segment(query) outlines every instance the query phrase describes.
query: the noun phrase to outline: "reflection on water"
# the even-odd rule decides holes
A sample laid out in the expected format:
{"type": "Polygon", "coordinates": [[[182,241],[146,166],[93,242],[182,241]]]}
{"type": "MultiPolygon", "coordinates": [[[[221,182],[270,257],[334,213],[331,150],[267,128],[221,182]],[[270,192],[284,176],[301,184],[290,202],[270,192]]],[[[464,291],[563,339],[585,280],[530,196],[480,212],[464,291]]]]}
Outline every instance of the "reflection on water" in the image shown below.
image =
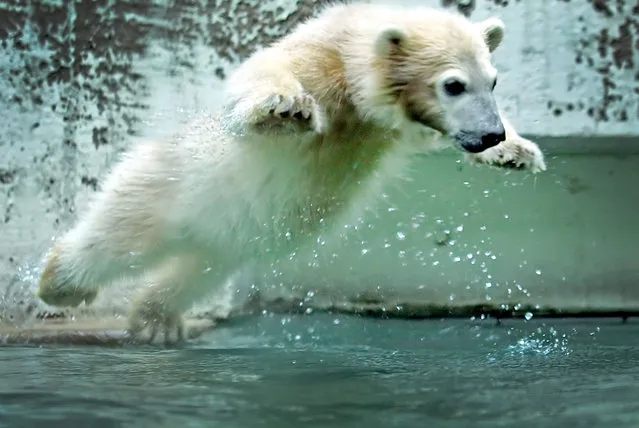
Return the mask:
{"type": "Polygon", "coordinates": [[[135,348],[119,349],[45,347],[41,348],[7,347],[0,350],[0,426],[15,427],[39,426],[46,422],[49,427],[181,426],[186,427],[223,426],[228,427],[395,427],[418,426],[453,427],[560,427],[639,426],[639,370],[638,321],[623,324],[618,320],[562,321],[510,320],[497,327],[493,321],[385,321],[321,315],[293,317],[265,316],[215,331],[184,349],[135,348]]]}

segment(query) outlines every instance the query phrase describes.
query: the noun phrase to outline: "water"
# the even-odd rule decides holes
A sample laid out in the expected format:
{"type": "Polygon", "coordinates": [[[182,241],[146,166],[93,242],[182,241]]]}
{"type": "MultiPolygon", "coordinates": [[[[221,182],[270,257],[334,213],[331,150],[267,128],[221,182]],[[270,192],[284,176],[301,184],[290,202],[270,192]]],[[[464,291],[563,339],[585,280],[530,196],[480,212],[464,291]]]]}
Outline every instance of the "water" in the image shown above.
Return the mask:
{"type": "Polygon", "coordinates": [[[639,322],[631,320],[623,326],[619,319],[589,320],[507,320],[499,327],[492,321],[385,321],[326,315],[291,317],[272,315],[241,321],[215,331],[182,349],[69,347],[5,347],[0,349],[0,427],[31,427],[222,427],[443,427],[639,427],[639,322]]]}

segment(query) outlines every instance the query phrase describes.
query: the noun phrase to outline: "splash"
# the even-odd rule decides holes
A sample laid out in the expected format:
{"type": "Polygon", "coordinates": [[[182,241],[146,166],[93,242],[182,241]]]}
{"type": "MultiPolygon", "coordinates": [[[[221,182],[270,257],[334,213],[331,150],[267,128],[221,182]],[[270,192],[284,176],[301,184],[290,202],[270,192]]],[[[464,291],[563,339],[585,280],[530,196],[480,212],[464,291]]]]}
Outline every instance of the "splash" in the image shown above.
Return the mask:
{"type": "Polygon", "coordinates": [[[545,328],[541,326],[528,335],[517,340],[515,344],[508,346],[506,350],[507,354],[514,356],[534,355],[539,356],[547,356],[551,354],[558,354],[566,356],[571,354],[572,350],[570,346],[570,335],[566,333],[560,333],[556,328],[552,327],[545,328]]]}

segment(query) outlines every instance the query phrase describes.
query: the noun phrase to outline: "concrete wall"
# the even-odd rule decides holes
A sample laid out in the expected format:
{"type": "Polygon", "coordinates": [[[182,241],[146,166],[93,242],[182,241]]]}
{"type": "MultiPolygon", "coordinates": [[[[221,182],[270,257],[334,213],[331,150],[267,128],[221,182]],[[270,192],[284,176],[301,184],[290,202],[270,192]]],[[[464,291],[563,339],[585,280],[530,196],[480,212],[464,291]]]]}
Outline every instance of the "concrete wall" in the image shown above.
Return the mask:
{"type": "MultiPolygon", "coordinates": [[[[504,300],[511,295],[552,306],[638,305],[635,286],[638,275],[632,239],[637,233],[637,158],[630,156],[639,146],[639,5],[628,0],[430,0],[417,3],[456,9],[476,20],[497,14],[507,23],[506,39],[494,57],[500,76],[497,93],[504,110],[521,132],[539,139],[549,154],[550,172],[540,177],[483,171],[458,165],[453,155],[416,161],[412,181],[395,190],[363,221],[364,229],[333,240],[321,254],[339,252],[337,258],[318,256],[320,268],[307,269],[306,260],[282,268],[286,275],[263,279],[262,285],[284,283],[270,292],[291,291],[291,283],[312,287],[338,286],[338,290],[378,289],[428,301],[504,300]],[[454,245],[433,245],[445,228],[453,231],[454,245]],[[532,292],[529,298],[516,284],[532,292]]],[[[225,77],[250,53],[287,32],[324,2],[305,0],[252,1],[220,0],[207,2],[118,0],[34,1],[0,0],[0,283],[4,316],[21,318],[25,308],[39,304],[32,299],[34,268],[53,238],[68,229],[119,153],[141,138],[160,137],[174,131],[197,112],[216,107],[225,77]]]]}

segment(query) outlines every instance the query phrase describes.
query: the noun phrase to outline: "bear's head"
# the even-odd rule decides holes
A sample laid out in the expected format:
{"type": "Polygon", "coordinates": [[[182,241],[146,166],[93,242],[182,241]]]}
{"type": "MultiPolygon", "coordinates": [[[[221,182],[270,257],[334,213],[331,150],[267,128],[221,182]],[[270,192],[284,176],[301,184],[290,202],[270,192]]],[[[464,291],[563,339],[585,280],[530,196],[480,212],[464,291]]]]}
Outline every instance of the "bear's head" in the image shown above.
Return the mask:
{"type": "Polygon", "coordinates": [[[491,63],[491,54],[501,43],[504,32],[504,24],[499,18],[491,18],[479,23],[471,22],[464,17],[441,11],[418,11],[413,15],[402,14],[402,18],[378,30],[374,46],[376,67],[382,73],[377,80],[377,100],[390,101],[411,124],[419,124],[451,137],[466,151],[476,153],[496,145],[505,139],[505,131],[493,93],[497,80],[497,71],[491,63]]]}

